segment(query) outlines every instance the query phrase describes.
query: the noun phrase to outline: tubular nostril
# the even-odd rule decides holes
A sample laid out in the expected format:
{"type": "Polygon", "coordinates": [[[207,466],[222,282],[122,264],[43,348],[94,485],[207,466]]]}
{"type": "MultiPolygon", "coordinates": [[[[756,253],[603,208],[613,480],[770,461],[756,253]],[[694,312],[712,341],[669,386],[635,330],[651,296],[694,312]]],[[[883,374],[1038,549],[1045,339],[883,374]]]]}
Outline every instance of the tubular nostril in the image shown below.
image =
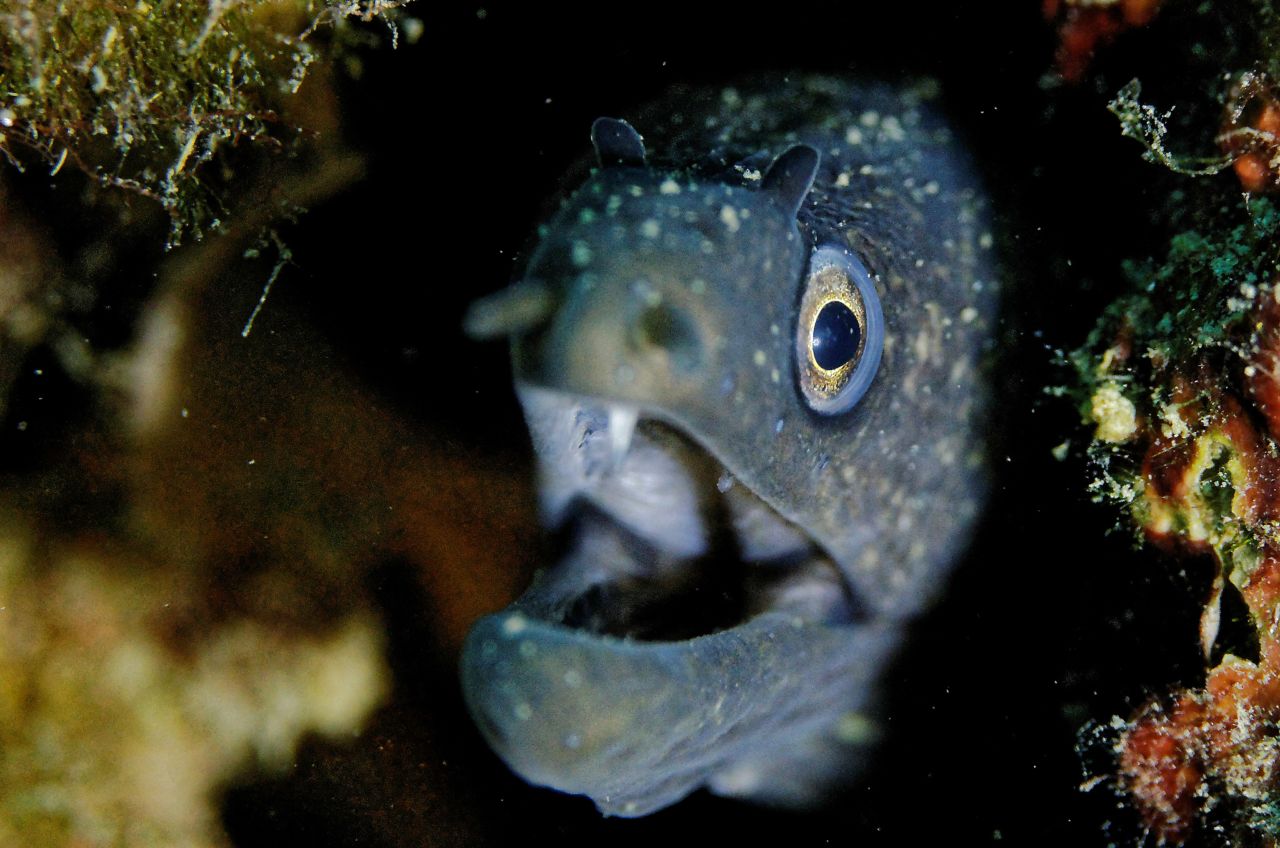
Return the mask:
{"type": "Polygon", "coordinates": [[[475,302],[470,305],[464,318],[464,332],[474,340],[485,340],[527,332],[542,324],[550,317],[555,305],[550,291],[544,284],[534,281],[521,281],[475,302]]]}
{"type": "Polygon", "coordinates": [[[702,354],[700,338],[696,325],[688,314],[665,303],[659,303],[645,307],[635,319],[632,336],[639,348],[654,348],[665,351],[674,366],[681,371],[691,371],[700,364],[702,354]]]}

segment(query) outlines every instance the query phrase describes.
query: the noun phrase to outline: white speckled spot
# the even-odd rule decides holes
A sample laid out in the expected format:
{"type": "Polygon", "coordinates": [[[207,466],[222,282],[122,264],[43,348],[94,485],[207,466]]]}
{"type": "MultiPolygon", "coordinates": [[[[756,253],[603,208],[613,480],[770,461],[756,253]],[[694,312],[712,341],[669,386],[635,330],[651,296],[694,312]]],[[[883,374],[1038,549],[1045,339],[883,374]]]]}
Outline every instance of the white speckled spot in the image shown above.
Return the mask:
{"type": "Polygon", "coordinates": [[[576,750],[581,746],[582,740],[580,735],[576,733],[569,733],[564,737],[563,742],[565,747],[571,750],[576,750]]]}
{"type": "Polygon", "coordinates": [[[663,195],[677,195],[681,193],[681,187],[674,179],[668,178],[659,185],[659,192],[663,195]]]}
{"type": "Polygon", "coordinates": [[[691,292],[696,295],[701,295],[705,293],[707,284],[706,281],[701,278],[694,278],[690,283],[689,288],[691,292]]]}
{"type": "Polygon", "coordinates": [[[776,336],[780,334],[780,326],[776,323],[771,323],[770,328],[770,334],[776,336]]]}
{"type": "Polygon", "coordinates": [[[576,669],[569,669],[564,672],[563,679],[565,685],[571,688],[578,688],[582,682],[582,676],[576,669]]]}
{"type": "Polygon", "coordinates": [[[780,373],[777,368],[773,368],[770,375],[771,381],[775,384],[780,382],[780,373]]]}
{"type": "Polygon", "coordinates": [[[923,186],[923,190],[926,195],[936,195],[939,191],[940,187],[938,182],[934,181],[929,181],[923,186]]]}
{"type": "Polygon", "coordinates": [[[763,367],[767,361],[767,356],[763,350],[757,349],[753,355],[753,361],[757,367],[763,367]]]}
{"type": "Polygon", "coordinates": [[[835,186],[842,188],[848,187],[850,184],[850,176],[848,172],[841,172],[837,177],[835,181],[835,186]]]}
{"type": "Polygon", "coordinates": [[[857,745],[864,745],[874,741],[878,734],[874,723],[866,716],[860,713],[851,711],[841,716],[836,726],[836,736],[842,743],[857,745]]]}
{"type": "Polygon", "coordinates": [[[885,137],[890,141],[899,142],[905,140],[905,133],[899,120],[893,116],[889,116],[884,118],[881,124],[881,129],[885,137]]]}
{"type": "Polygon", "coordinates": [[[935,446],[934,452],[937,457],[940,464],[948,467],[954,465],[957,458],[955,451],[950,444],[944,442],[935,446]]]}
{"type": "Polygon", "coordinates": [[[960,314],[961,321],[966,324],[972,323],[978,316],[978,310],[971,306],[963,309],[960,314]]]}
{"type": "Polygon", "coordinates": [[[525,630],[528,624],[527,619],[521,614],[517,613],[509,616],[502,624],[502,631],[504,635],[511,636],[517,635],[525,630]]]}
{"type": "Polygon", "coordinates": [[[845,138],[846,142],[852,145],[860,145],[863,140],[862,131],[854,125],[846,129],[845,138]]]}
{"type": "Polygon", "coordinates": [[[990,249],[993,245],[993,238],[992,234],[988,232],[984,232],[979,236],[978,243],[980,248],[985,250],[990,249]]]}
{"type": "Polygon", "coordinates": [[[661,233],[661,224],[656,220],[651,218],[645,220],[640,227],[640,231],[643,236],[650,239],[657,239],[661,233]]]}
{"type": "Polygon", "coordinates": [[[755,792],[760,788],[762,781],[762,775],[760,769],[753,765],[736,764],[730,766],[716,775],[716,783],[717,791],[732,796],[736,795],[743,796],[755,792]]]}
{"type": "Polygon", "coordinates": [[[628,190],[632,197],[642,197],[644,194],[644,188],[639,185],[631,185],[628,190]]]}
{"type": "Polygon", "coordinates": [[[750,181],[759,181],[763,175],[761,170],[757,169],[748,169],[743,172],[743,179],[750,181]]]}
{"type": "Polygon", "coordinates": [[[589,245],[583,241],[575,241],[572,246],[571,259],[574,266],[580,269],[590,265],[593,258],[593,254],[589,245]]]}
{"type": "Polygon", "coordinates": [[[527,721],[532,717],[533,711],[531,706],[526,702],[518,702],[513,709],[513,713],[516,718],[521,721],[527,721]]]}
{"type": "Polygon", "coordinates": [[[736,209],[727,204],[721,207],[720,214],[720,220],[726,227],[730,233],[736,233],[740,227],[739,217],[736,209]]]}
{"type": "Polygon", "coordinates": [[[879,113],[873,110],[869,110],[862,113],[859,120],[863,127],[868,128],[876,126],[879,123],[880,119],[879,113]]]}

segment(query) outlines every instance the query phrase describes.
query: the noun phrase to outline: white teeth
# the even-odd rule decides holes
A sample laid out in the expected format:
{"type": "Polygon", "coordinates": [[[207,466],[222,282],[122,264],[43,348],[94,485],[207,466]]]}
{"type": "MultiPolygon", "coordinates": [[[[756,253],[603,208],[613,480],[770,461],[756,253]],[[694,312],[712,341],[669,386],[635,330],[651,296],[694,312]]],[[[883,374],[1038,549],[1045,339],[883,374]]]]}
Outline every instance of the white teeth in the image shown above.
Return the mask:
{"type": "Polygon", "coordinates": [[[608,430],[611,452],[611,463],[613,468],[617,469],[625,458],[629,450],[639,415],[638,409],[626,406],[610,406],[608,410],[608,430]]]}

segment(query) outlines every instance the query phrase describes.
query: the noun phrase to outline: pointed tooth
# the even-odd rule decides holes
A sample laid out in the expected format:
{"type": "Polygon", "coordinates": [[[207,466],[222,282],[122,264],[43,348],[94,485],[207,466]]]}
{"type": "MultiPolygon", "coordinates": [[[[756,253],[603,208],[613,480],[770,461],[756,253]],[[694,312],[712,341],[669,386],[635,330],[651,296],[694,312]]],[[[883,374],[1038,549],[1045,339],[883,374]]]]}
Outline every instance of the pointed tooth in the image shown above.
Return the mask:
{"type": "Polygon", "coordinates": [[[728,492],[732,487],[734,483],[734,478],[731,472],[724,468],[716,483],[717,490],[722,494],[728,492]]]}
{"type": "Polygon", "coordinates": [[[611,406],[608,411],[608,430],[611,452],[611,462],[614,469],[618,468],[628,453],[639,415],[638,409],[626,406],[611,406]]]}

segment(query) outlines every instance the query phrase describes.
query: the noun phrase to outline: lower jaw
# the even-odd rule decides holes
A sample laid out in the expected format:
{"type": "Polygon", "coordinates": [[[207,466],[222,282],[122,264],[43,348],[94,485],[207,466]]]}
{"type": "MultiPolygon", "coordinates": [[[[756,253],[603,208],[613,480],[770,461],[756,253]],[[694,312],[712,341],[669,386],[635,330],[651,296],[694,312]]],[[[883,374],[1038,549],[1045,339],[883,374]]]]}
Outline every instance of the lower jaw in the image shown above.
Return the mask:
{"type": "MultiPolygon", "coordinates": [[[[518,775],[535,784],[590,797],[606,815],[639,816],[669,805],[702,786],[723,794],[794,806],[812,805],[849,777],[865,749],[867,722],[860,717],[874,694],[876,680],[899,640],[897,628],[880,622],[851,622],[847,616],[810,617],[801,611],[768,609],[739,621],[672,627],[669,615],[640,615],[623,622],[615,615],[583,619],[582,581],[589,564],[560,565],[505,611],[481,619],[468,636],[461,660],[462,683],[469,709],[490,745],[518,775]],[[641,641],[611,632],[656,637],[641,641]],[[642,626],[650,618],[661,627],[642,626]]],[[[671,612],[669,604],[647,609],[671,612]]]]}

